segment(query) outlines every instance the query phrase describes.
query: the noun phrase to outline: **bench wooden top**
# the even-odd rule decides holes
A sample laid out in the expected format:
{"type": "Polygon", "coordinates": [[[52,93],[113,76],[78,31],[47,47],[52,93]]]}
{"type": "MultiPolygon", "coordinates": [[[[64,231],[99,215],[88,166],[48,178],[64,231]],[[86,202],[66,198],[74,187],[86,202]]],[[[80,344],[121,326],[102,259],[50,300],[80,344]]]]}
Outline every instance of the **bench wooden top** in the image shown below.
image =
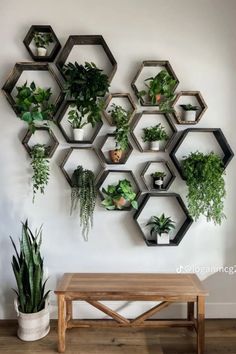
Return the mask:
{"type": "Polygon", "coordinates": [[[152,296],[205,296],[207,293],[198,277],[194,274],[190,274],[146,273],[65,273],[61,279],[55,291],[56,294],[62,294],[77,293],[89,296],[89,294],[93,295],[100,294],[120,295],[124,297],[127,295],[152,296]]]}

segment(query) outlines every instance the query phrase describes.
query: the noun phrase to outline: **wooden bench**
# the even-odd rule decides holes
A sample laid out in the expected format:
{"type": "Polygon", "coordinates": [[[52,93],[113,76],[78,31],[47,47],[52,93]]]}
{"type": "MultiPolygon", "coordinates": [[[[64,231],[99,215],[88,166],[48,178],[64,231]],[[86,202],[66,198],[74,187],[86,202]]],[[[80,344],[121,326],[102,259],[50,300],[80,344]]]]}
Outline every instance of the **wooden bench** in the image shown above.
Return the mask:
{"type": "Polygon", "coordinates": [[[205,312],[205,297],[207,294],[198,278],[195,274],[148,274],[144,273],[140,274],[100,273],[66,273],[63,276],[55,292],[58,299],[58,351],[61,353],[65,352],[65,340],[66,330],[75,327],[130,327],[134,328],[141,327],[180,327],[195,328],[197,335],[197,354],[204,354],[204,342],[205,332],[204,328],[205,312]],[[160,303],[134,319],[127,319],[100,302],[109,300],[116,301],[156,301],[160,303]],[[72,308],[72,301],[80,301],[85,301],[113,319],[113,320],[102,319],[96,320],[77,320],[73,319],[72,308]],[[187,319],[177,320],[165,320],[155,319],[147,320],[152,316],[161,310],[168,307],[171,303],[183,303],[187,303],[187,319]],[[196,320],[194,314],[194,304],[197,303],[196,310],[196,320]]]}

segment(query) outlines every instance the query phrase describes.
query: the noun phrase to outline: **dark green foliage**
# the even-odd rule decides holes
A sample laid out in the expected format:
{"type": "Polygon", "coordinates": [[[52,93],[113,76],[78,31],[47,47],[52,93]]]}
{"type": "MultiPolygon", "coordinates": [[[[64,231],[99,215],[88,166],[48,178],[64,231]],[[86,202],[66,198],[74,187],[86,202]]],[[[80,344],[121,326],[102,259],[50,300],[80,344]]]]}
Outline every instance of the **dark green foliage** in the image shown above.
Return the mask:
{"type": "Polygon", "coordinates": [[[151,226],[150,234],[152,235],[156,235],[157,234],[161,236],[161,234],[165,233],[169,233],[172,229],[175,229],[174,221],[169,217],[166,217],[164,213],[159,217],[157,216],[152,216],[151,219],[152,220],[145,225],[147,226],[151,226]]]}
{"type": "Polygon", "coordinates": [[[51,89],[52,88],[44,89],[36,86],[34,82],[31,83],[29,87],[26,81],[25,84],[19,87],[16,87],[17,91],[15,107],[19,118],[27,123],[31,132],[35,132],[35,122],[40,121],[44,121],[46,122],[53,119],[53,115],[55,110],[55,106],[49,102],[52,94],[51,89]]]}
{"type": "Polygon", "coordinates": [[[104,106],[104,102],[102,98],[108,92],[109,86],[108,78],[106,74],[102,73],[102,70],[98,69],[94,63],[85,63],[85,65],[80,65],[76,62],[67,64],[63,67],[63,71],[66,81],[65,86],[66,98],[70,98],[75,99],[75,103],[79,114],[82,118],[86,117],[86,121],[94,127],[96,123],[101,121],[101,112],[104,106]]]}
{"type": "Polygon", "coordinates": [[[180,105],[183,110],[188,111],[195,111],[199,110],[199,107],[197,106],[191,105],[193,104],[182,104],[180,105]]]}
{"type": "Polygon", "coordinates": [[[182,162],[184,176],[188,187],[188,196],[187,194],[189,212],[196,221],[202,214],[206,217],[208,221],[212,221],[216,224],[220,224],[225,216],[223,212],[224,204],[223,200],[226,195],[224,177],[223,179],[224,170],[222,161],[220,157],[214,153],[204,154],[199,152],[195,152],[189,154],[182,162]]]}
{"type": "Polygon", "coordinates": [[[80,203],[80,224],[82,227],[82,234],[85,240],[88,241],[88,235],[90,230],[93,226],[93,216],[96,200],[97,194],[95,184],[95,177],[93,172],[89,170],[85,169],[84,170],[82,166],[78,166],[74,172],[72,176],[72,181],[71,204],[71,213],[78,208],[78,203],[80,203]]]}
{"type": "Polygon", "coordinates": [[[12,265],[17,285],[17,289],[16,293],[18,298],[19,306],[19,311],[26,313],[34,313],[42,310],[45,306],[45,301],[49,293],[49,291],[45,293],[45,287],[46,281],[43,282],[43,260],[40,253],[40,248],[42,241],[42,226],[37,232],[37,229],[34,236],[28,225],[27,221],[22,224],[22,235],[20,241],[20,252],[18,252],[15,243],[10,236],[15,252],[12,259],[12,265]]]}
{"type": "Polygon", "coordinates": [[[161,171],[159,171],[152,173],[151,176],[157,178],[162,178],[166,177],[166,173],[161,171]]]}
{"type": "Polygon", "coordinates": [[[162,126],[161,123],[160,123],[155,126],[153,126],[149,128],[143,128],[144,134],[142,138],[144,142],[160,141],[167,140],[168,138],[168,136],[165,130],[165,127],[162,126]]]}
{"type": "Polygon", "coordinates": [[[32,149],[31,154],[32,160],[31,165],[33,169],[33,174],[32,178],[33,184],[33,202],[34,202],[37,191],[40,191],[43,195],[45,188],[45,187],[48,183],[49,179],[49,161],[47,158],[47,149],[44,145],[36,144],[32,149]]]}
{"type": "Polygon", "coordinates": [[[114,124],[116,126],[115,135],[116,148],[121,150],[124,151],[128,148],[128,137],[130,130],[129,122],[130,114],[130,113],[120,106],[115,104],[112,104],[112,109],[110,113],[111,113],[111,117],[114,124]]]}
{"type": "Polygon", "coordinates": [[[79,113],[75,104],[71,105],[70,104],[70,109],[68,113],[68,120],[70,123],[73,129],[81,129],[88,123],[85,119],[83,122],[83,118],[79,113]]]}
{"type": "Polygon", "coordinates": [[[122,207],[121,206],[117,206],[115,202],[119,200],[122,196],[128,203],[129,201],[131,205],[134,209],[138,209],[138,204],[136,198],[136,194],[133,190],[131,182],[125,179],[124,180],[120,180],[117,185],[108,185],[107,189],[106,191],[103,187],[102,191],[105,195],[105,199],[103,200],[102,204],[106,209],[111,210],[117,209],[122,209],[122,207]]]}
{"type": "Polygon", "coordinates": [[[43,32],[34,32],[34,36],[33,37],[35,44],[37,48],[44,48],[46,49],[49,44],[49,43],[53,43],[53,37],[51,33],[43,32]]]}

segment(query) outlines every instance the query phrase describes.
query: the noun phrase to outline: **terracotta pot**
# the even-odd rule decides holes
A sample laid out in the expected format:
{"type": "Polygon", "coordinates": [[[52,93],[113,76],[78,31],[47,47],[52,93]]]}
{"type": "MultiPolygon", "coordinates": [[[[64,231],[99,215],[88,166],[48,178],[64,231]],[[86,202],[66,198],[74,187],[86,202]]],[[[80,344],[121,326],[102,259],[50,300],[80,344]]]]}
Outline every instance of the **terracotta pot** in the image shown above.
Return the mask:
{"type": "Polygon", "coordinates": [[[117,200],[113,200],[114,205],[117,207],[121,207],[125,205],[126,203],[126,199],[123,197],[119,197],[121,198],[117,200]]]}
{"type": "Polygon", "coordinates": [[[122,157],[123,151],[119,149],[114,149],[116,150],[110,150],[109,153],[111,161],[115,163],[119,163],[122,157]]]}

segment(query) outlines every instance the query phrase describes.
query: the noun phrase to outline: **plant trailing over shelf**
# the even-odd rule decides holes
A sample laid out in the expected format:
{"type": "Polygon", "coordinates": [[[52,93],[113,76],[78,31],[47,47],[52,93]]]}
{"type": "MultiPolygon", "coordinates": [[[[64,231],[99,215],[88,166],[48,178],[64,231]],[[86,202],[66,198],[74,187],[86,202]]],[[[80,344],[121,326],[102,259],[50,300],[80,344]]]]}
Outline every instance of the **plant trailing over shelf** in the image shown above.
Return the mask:
{"type": "Polygon", "coordinates": [[[166,217],[164,213],[159,217],[157,216],[152,216],[150,221],[145,225],[147,226],[151,226],[150,234],[152,235],[152,236],[157,234],[161,236],[161,235],[165,233],[169,233],[172,229],[175,229],[174,221],[169,217],[166,217]]]}
{"type": "Polygon", "coordinates": [[[52,94],[51,89],[52,88],[44,89],[36,86],[33,81],[28,87],[27,80],[22,86],[16,87],[17,91],[16,100],[15,106],[18,117],[27,123],[30,131],[33,133],[35,132],[35,124],[38,122],[45,122],[44,126],[45,124],[48,128],[48,121],[52,120],[55,109],[55,106],[49,102],[52,94]]]}
{"type": "Polygon", "coordinates": [[[12,262],[12,266],[17,284],[17,288],[16,292],[19,305],[19,311],[26,313],[35,313],[41,311],[45,306],[45,301],[50,291],[45,292],[45,287],[47,280],[43,281],[44,272],[43,269],[43,260],[40,253],[40,249],[42,241],[42,227],[33,234],[28,225],[27,221],[22,224],[22,235],[20,241],[20,254],[18,251],[12,238],[10,236],[15,252],[15,257],[13,254],[12,262]]]}
{"type": "Polygon", "coordinates": [[[45,190],[46,185],[48,184],[50,171],[49,170],[49,160],[47,159],[48,153],[48,149],[45,145],[37,144],[32,148],[31,154],[32,160],[31,165],[33,169],[33,174],[32,178],[33,184],[33,202],[34,202],[37,191],[39,191],[43,194],[45,190]]]}
{"type": "Polygon", "coordinates": [[[138,95],[140,98],[144,96],[148,95],[152,105],[158,104],[161,111],[166,112],[172,112],[171,104],[175,97],[174,93],[174,89],[177,81],[169,74],[167,70],[163,69],[154,77],[148,78],[144,81],[149,83],[147,84],[145,83],[147,90],[139,91],[138,95]]]}
{"type": "Polygon", "coordinates": [[[37,47],[39,56],[45,56],[47,53],[47,49],[49,45],[49,44],[54,42],[53,38],[52,33],[48,32],[34,32],[33,39],[36,47],[37,47]]]}
{"type": "Polygon", "coordinates": [[[143,128],[143,130],[144,134],[143,134],[142,138],[144,142],[149,142],[151,150],[159,150],[159,143],[160,141],[164,141],[168,139],[168,135],[166,132],[165,127],[160,124],[162,123],[159,123],[155,126],[143,128]]]}
{"type": "Polygon", "coordinates": [[[188,193],[187,197],[188,201],[188,206],[190,214],[196,221],[202,214],[206,217],[208,221],[212,221],[216,224],[220,224],[225,216],[223,212],[224,204],[223,200],[226,194],[225,188],[225,184],[223,176],[224,172],[223,164],[221,158],[213,152],[206,154],[197,151],[191,153],[182,160],[183,174],[188,187],[188,193]]]}
{"type": "Polygon", "coordinates": [[[126,179],[119,180],[119,181],[117,185],[108,185],[107,189],[103,188],[102,189],[103,194],[105,195],[105,199],[102,202],[102,204],[106,209],[111,210],[119,209],[120,210],[124,208],[127,202],[129,202],[134,209],[138,209],[138,204],[136,198],[136,194],[133,190],[133,189],[132,185],[130,181],[126,179]]]}
{"type": "Polygon", "coordinates": [[[78,166],[74,172],[72,176],[72,181],[71,204],[71,213],[78,209],[78,202],[80,205],[80,224],[82,227],[82,234],[85,240],[88,241],[88,235],[90,230],[93,226],[93,216],[96,200],[97,194],[95,184],[95,178],[94,174],[91,170],[85,169],[81,166],[78,166]]]}

